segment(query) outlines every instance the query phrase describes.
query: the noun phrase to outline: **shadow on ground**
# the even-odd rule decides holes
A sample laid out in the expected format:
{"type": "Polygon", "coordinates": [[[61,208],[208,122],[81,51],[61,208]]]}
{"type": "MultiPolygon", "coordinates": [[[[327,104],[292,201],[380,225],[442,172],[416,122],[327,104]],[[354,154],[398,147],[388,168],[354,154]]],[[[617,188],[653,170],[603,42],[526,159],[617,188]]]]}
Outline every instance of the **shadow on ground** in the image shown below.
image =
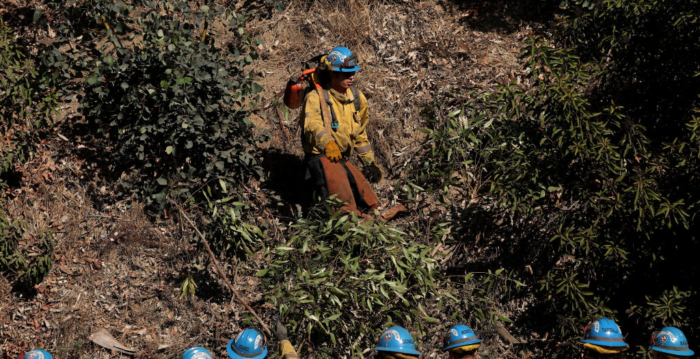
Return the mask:
{"type": "Polygon", "coordinates": [[[511,33],[516,31],[521,28],[521,22],[529,23],[533,22],[545,24],[553,20],[555,14],[558,10],[559,1],[525,0],[514,1],[502,0],[442,0],[437,3],[444,5],[451,3],[458,6],[460,12],[462,12],[462,22],[471,28],[482,31],[494,32],[511,33]]]}
{"type": "Polygon", "coordinates": [[[262,166],[268,177],[263,184],[264,187],[271,190],[278,196],[281,214],[284,216],[294,216],[301,208],[304,213],[313,205],[312,200],[312,193],[310,189],[310,183],[305,179],[306,175],[306,168],[301,157],[297,155],[289,153],[285,153],[279,149],[271,148],[263,151],[263,159],[262,166]]]}

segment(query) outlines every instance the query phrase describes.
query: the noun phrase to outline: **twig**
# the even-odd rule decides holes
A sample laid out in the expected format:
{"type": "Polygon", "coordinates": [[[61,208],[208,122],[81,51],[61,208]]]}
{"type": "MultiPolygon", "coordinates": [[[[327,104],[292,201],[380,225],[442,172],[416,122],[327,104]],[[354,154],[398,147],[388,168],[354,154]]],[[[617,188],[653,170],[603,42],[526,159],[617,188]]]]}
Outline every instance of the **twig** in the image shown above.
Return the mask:
{"type": "MultiPolygon", "coordinates": [[[[200,42],[203,43],[204,43],[208,32],[209,23],[207,20],[209,13],[208,15],[208,11],[205,19],[204,22],[204,28],[201,37],[200,42]]],[[[207,1],[206,0],[205,5],[209,5],[209,2],[207,1]]]]}
{"type": "MultiPolygon", "coordinates": [[[[298,353],[302,353],[301,352],[307,340],[307,336],[305,336],[303,341],[302,342],[299,346],[297,350],[298,350],[298,353]]],[[[314,327],[316,323],[312,323],[311,329],[313,330],[314,327]]]]}
{"type": "Polygon", "coordinates": [[[115,48],[121,48],[123,47],[120,41],[116,35],[116,32],[110,28],[109,24],[107,22],[106,18],[101,14],[99,14],[99,16],[103,22],[104,27],[105,27],[108,32],[111,31],[113,36],[114,36],[114,40],[112,40],[113,44],[114,44],[115,48]]]}
{"type": "Polygon", "coordinates": [[[189,217],[185,214],[183,210],[178,206],[179,211],[182,217],[186,219],[186,220],[201,239],[206,249],[215,268],[239,302],[251,313],[259,323],[268,336],[273,336],[269,328],[259,316],[256,311],[252,309],[249,305],[243,298],[237,290],[235,290],[223,271],[220,266],[206,239],[189,217]]]}
{"type": "Polygon", "coordinates": [[[287,145],[290,141],[290,138],[285,125],[284,121],[284,117],[282,113],[281,114],[280,105],[277,106],[275,106],[277,117],[278,115],[279,122],[279,126],[284,136],[285,141],[283,143],[284,150],[287,151],[287,145]]]}
{"type": "Polygon", "coordinates": [[[528,342],[523,340],[519,340],[510,334],[508,330],[499,322],[500,323],[496,323],[496,330],[499,335],[504,339],[508,341],[511,345],[518,344],[525,344],[528,342]]]}

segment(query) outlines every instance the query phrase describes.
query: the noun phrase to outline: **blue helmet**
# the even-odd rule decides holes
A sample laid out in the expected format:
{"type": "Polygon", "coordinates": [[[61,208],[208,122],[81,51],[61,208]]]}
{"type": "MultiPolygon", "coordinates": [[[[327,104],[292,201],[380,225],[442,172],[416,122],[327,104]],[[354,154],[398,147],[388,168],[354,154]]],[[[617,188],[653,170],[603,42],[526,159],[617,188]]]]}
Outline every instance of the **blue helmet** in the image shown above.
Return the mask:
{"type": "Polygon", "coordinates": [[[602,318],[596,320],[585,327],[583,337],[581,342],[606,347],[625,347],[629,345],[623,340],[623,336],[619,327],[613,320],[606,318],[602,318]]]}
{"type": "Polygon", "coordinates": [[[352,53],[352,51],[345,47],[336,47],[331,50],[327,56],[327,59],[329,63],[329,70],[337,72],[355,72],[359,70],[358,60],[356,55],[352,53]]]}
{"type": "Polygon", "coordinates": [[[400,353],[417,356],[421,354],[416,350],[415,341],[409,332],[405,329],[398,326],[394,326],[384,331],[381,335],[377,347],[373,350],[379,351],[400,353]]]}
{"type": "Polygon", "coordinates": [[[32,349],[23,356],[22,359],[53,359],[52,355],[46,351],[41,349],[32,349]]]}
{"type": "Polygon", "coordinates": [[[198,347],[193,347],[184,352],[181,359],[213,359],[213,357],[210,352],[205,349],[206,348],[198,347]]]}
{"type": "Polygon", "coordinates": [[[693,356],[695,352],[689,349],[687,339],[683,332],[677,328],[673,327],[664,327],[661,331],[655,332],[652,336],[652,341],[650,349],[654,351],[680,356],[693,356]]]}
{"type": "Polygon", "coordinates": [[[257,331],[253,329],[246,328],[234,338],[229,341],[227,345],[227,352],[230,358],[235,359],[261,359],[265,358],[268,352],[266,342],[266,338],[257,331]]]}
{"type": "Polygon", "coordinates": [[[451,327],[446,336],[442,339],[443,345],[443,351],[447,351],[456,348],[469,345],[477,344],[482,342],[468,326],[460,324],[451,327]]]}

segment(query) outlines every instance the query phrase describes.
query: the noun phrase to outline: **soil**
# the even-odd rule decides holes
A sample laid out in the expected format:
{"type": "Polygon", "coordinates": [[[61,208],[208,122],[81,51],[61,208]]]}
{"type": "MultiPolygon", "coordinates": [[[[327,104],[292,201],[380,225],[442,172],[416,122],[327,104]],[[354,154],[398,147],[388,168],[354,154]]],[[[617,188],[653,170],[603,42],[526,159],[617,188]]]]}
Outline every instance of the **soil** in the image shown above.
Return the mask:
{"type": "MultiPolygon", "coordinates": [[[[205,346],[218,358],[226,357],[225,344],[252,321],[242,306],[234,300],[209,263],[205,253],[194,248],[195,236],[187,225],[174,220],[171,213],[146,214],[141,204],[132,204],[117,198],[100,176],[96,162],[80,150],[91,145],[62,135],[60,124],[76,116],[76,101],[63,103],[58,129],[40,147],[33,159],[21,165],[22,183],[8,190],[3,206],[11,218],[27,222],[26,240],[30,244],[38,230],[53,228],[56,242],[55,265],[45,280],[33,289],[12,289],[12,278],[0,277],[0,358],[14,358],[35,346],[49,350],[57,358],[103,358],[127,356],[98,347],[89,341],[88,336],[104,327],[125,346],[136,348],[138,358],[177,358],[190,346],[205,346]],[[181,286],[187,275],[194,275],[198,287],[194,296],[181,298],[181,286]]],[[[249,66],[263,87],[261,110],[254,120],[258,131],[270,131],[274,139],[260,145],[270,179],[260,185],[278,195],[291,211],[304,203],[297,190],[301,183],[298,111],[292,110],[288,118],[281,117],[281,94],[288,79],[302,71],[302,62],[315,55],[328,52],[333,46],[344,45],[359,54],[362,70],[356,75],[356,86],[367,96],[370,106],[370,141],[387,178],[375,188],[386,209],[396,204],[400,194],[395,186],[422,146],[420,128],[425,125],[421,113],[437,93],[451,92],[456,101],[440,106],[455,106],[469,95],[468,90],[493,91],[499,84],[521,77],[525,70],[518,57],[527,35],[542,24],[525,16],[522,9],[507,10],[508,2],[431,0],[425,1],[294,1],[282,13],[252,1],[237,6],[249,12],[247,31],[265,42],[257,48],[261,57],[249,66]]],[[[262,291],[254,274],[265,264],[261,253],[244,263],[232,259],[222,264],[231,282],[270,324],[275,312],[259,300],[262,291]]],[[[421,209],[411,208],[409,214],[394,221],[397,226],[430,216],[441,216],[439,207],[421,209]]],[[[493,335],[490,356],[517,356],[517,348],[493,335]]],[[[309,358],[320,355],[307,346],[302,355],[309,358]]],[[[427,351],[428,357],[437,357],[438,351],[427,351]]]]}

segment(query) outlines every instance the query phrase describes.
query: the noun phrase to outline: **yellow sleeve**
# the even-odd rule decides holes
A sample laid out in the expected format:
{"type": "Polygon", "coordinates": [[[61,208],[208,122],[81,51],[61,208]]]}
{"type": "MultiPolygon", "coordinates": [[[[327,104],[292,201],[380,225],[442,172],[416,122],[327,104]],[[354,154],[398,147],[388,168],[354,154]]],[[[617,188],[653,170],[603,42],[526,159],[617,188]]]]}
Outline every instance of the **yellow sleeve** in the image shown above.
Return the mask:
{"type": "Polygon", "coordinates": [[[282,339],[280,348],[281,352],[281,355],[282,359],[299,359],[299,357],[296,352],[291,343],[289,340],[283,340],[282,339]]]}
{"type": "Polygon", "coordinates": [[[324,153],[326,145],[333,140],[332,135],[325,130],[324,122],[322,117],[318,93],[315,91],[311,91],[306,97],[303,112],[303,134],[308,144],[317,149],[320,153],[324,153]]]}
{"type": "Polygon", "coordinates": [[[370,143],[367,136],[366,127],[368,123],[369,119],[368,104],[366,97],[360,91],[360,120],[361,130],[356,138],[355,143],[355,150],[365,163],[364,164],[375,162],[374,154],[370,143]]]}

